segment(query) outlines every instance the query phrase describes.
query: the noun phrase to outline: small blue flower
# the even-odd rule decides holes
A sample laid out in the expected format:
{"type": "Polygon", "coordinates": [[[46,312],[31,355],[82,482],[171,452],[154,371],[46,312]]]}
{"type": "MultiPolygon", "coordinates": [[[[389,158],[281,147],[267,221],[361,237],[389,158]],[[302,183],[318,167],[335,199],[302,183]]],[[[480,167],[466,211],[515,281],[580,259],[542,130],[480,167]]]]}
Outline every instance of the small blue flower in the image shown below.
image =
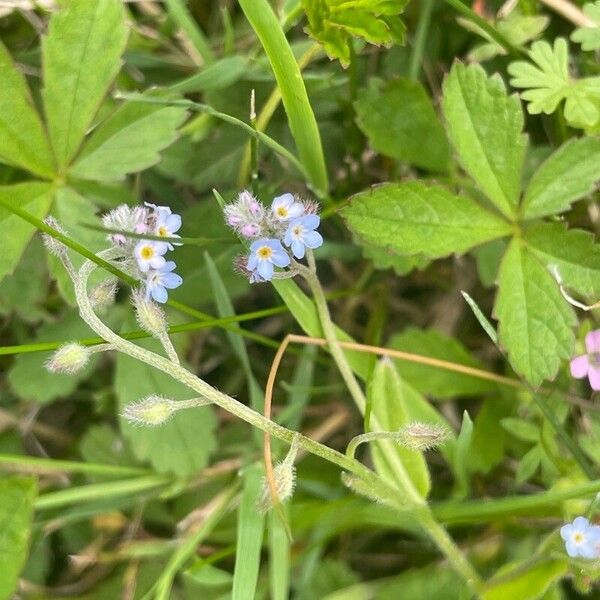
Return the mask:
{"type": "Polygon", "coordinates": [[[163,256],[168,251],[168,245],[163,242],[144,240],[139,241],[134,248],[134,255],[137,261],[138,266],[141,271],[145,273],[152,269],[162,269],[166,261],[163,256]]]}
{"type": "MultiPolygon", "coordinates": [[[[179,230],[182,224],[182,219],[180,215],[164,211],[159,211],[157,214],[154,232],[155,235],[161,237],[181,237],[175,233],[179,230]]],[[[174,250],[173,245],[182,245],[179,243],[168,243],[169,250],[174,250]]]]}
{"type": "Polygon", "coordinates": [[[323,243],[323,238],[316,230],[320,223],[320,218],[314,214],[309,214],[294,220],[290,224],[284,236],[284,244],[291,248],[293,255],[300,260],[305,256],[305,248],[314,249],[320,247],[323,243]]]}
{"type": "Polygon", "coordinates": [[[290,257],[284,249],[280,241],[276,239],[259,239],[252,243],[247,265],[248,270],[254,274],[258,274],[263,280],[267,281],[272,279],[275,266],[284,268],[290,264],[290,257]]]}
{"type": "Polygon", "coordinates": [[[146,299],[151,298],[160,303],[165,303],[168,298],[168,294],[167,289],[174,289],[180,286],[183,281],[182,277],[177,274],[172,272],[176,267],[175,261],[168,261],[159,269],[153,269],[148,272],[146,280],[146,299]]]}
{"type": "Polygon", "coordinates": [[[301,203],[296,201],[294,197],[291,193],[286,193],[280,196],[275,197],[272,203],[271,210],[276,219],[280,221],[286,221],[297,218],[303,215],[305,211],[305,206],[301,203]]]}
{"type": "Polygon", "coordinates": [[[600,526],[591,525],[588,519],[580,516],[574,519],[573,523],[564,525],[560,531],[561,536],[565,543],[567,553],[572,557],[595,558],[599,558],[600,532],[600,526]]]}

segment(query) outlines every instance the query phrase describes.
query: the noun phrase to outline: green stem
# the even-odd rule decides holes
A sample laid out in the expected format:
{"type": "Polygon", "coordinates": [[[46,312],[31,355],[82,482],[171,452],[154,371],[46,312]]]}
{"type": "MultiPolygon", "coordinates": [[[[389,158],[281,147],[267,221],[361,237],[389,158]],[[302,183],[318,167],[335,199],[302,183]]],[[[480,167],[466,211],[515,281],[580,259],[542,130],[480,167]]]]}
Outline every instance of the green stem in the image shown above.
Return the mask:
{"type": "Polygon", "coordinates": [[[432,13],[434,0],[422,0],[418,22],[413,44],[413,49],[410,57],[409,70],[409,79],[417,81],[419,78],[426,40],[432,13]]]}
{"type": "Polygon", "coordinates": [[[215,62],[215,56],[206,37],[200,28],[191,16],[182,0],[165,0],[169,15],[177,25],[185,34],[204,61],[207,65],[215,62]]]}
{"type": "Polygon", "coordinates": [[[402,438],[402,434],[398,432],[378,431],[372,431],[355,436],[348,445],[346,451],[346,455],[351,458],[354,458],[356,450],[361,444],[383,439],[387,440],[398,441],[402,438]]]}

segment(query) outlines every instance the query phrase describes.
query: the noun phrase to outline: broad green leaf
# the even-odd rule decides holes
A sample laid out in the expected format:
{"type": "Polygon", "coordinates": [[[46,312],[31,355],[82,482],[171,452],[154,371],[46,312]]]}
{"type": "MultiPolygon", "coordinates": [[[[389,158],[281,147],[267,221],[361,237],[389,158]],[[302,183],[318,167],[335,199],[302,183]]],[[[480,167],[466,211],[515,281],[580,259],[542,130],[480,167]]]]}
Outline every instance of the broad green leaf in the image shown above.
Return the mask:
{"type": "Polygon", "coordinates": [[[594,190],[595,184],[600,178],[600,137],[584,137],[566,142],[544,162],[535,173],[530,181],[526,191],[521,209],[522,216],[526,219],[535,218],[562,212],[569,209],[571,203],[588,195],[594,190]]]}
{"type": "Polygon", "coordinates": [[[495,395],[484,400],[475,417],[473,435],[471,445],[472,451],[469,457],[469,464],[471,471],[479,471],[483,473],[487,473],[504,459],[507,434],[500,424],[500,420],[510,415],[514,403],[512,399],[506,399],[495,395]]]}
{"type": "Polygon", "coordinates": [[[0,558],[2,566],[2,573],[0,577],[0,599],[7,600],[12,597],[18,582],[18,578],[25,564],[27,556],[34,509],[33,502],[37,494],[37,486],[35,480],[31,478],[14,478],[0,479],[0,558]]]}
{"type": "Polygon", "coordinates": [[[44,80],[43,98],[49,133],[59,167],[64,168],[75,155],[110,85],[121,65],[121,55],[125,47],[127,35],[122,4],[119,0],[71,0],[66,8],[54,14],[51,19],[47,36],[42,41],[44,80]]]}
{"type": "MultiPolygon", "coordinates": [[[[406,360],[395,360],[396,366],[402,378],[420,392],[424,394],[430,394],[437,398],[449,398],[460,395],[478,395],[495,389],[493,382],[481,379],[470,375],[421,364],[406,360]]],[[[443,360],[460,365],[480,369],[485,369],[484,365],[473,358],[466,348],[458,341],[435,330],[421,330],[417,328],[409,327],[399,334],[394,335],[390,340],[388,346],[393,349],[443,360]]]]}
{"type": "MultiPolygon", "coordinates": [[[[402,427],[412,422],[409,407],[413,403],[414,397],[419,395],[411,387],[404,384],[392,362],[387,359],[382,359],[376,364],[368,391],[372,408],[372,413],[377,419],[381,431],[397,431],[402,427]]],[[[406,472],[416,489],[422,497],[426,498],[430,490],[431,484],[429,472],[423,453],[405,448],[391,440],[380,440],[372,444],[372,450],[376,469],[380,474],[394,485],[398,485],[398,478],[393,465],[387,458],[388,453],[395,453],[399,458],[406,472]]]]}
{"type": "Polygon", "coordinates": [[[565,99],[564,114],[566,119],[572,126],[582,128],[591,128],[597,124],[600,117],[600,77],[591,77],[578,80],[571,77],[568,68],[569,53],[567,42],[562,38],[555,38],[553,47],[547,41],[538,41],[532,44],[529,56],[534,65],[525,61],[512,62],[507,69],[512,78],[510,82],[512,86],[526,90],[520,94],[528,103],[527,109],[530,114],[551,114],[556,110],[561,102],[565,99]]]}
{"type": "Polygon", "coordinates": [[[507,216],[513,216],[516,212],[519,199],[521,176],[526,146],[526,137],[522,134],[523,124],[523,115],[519,99],[516,95],[508,96],[504,83],[499,76],[488,77],[479,65],[466,66],[455,62],[443,86],[443,110],[446,120],[450,139],[464,168],[498,209],[507,216]]]}
{"type": "Polygon", "coordinates": [[[551,379],[556,375],[562,360],[569,358],[572,354],[574,339],[572,328],[575,323],[575,316],[572,309],[563,298],[557,285],[552,276],[529,250],[517,238],[510,245],[500,267],[498,284],[499,288],[494,309],[495,316],[499,321],[499,342],[507,352],[512,367],[536,387],[545,379],[551,379]]]}
{"type": "Polygon", "coordinates": [[[255,597],[260,565],[262,543],[264,532],[265,516],[256,508],[262,491],[264,477],[262,467],[257,464],[247,468],[244,474],[244,485],[238,513],[236,558],[233,579],[232,600],[244,600],[255,597]]]}
{"type": "Polygon", "coordinates": [[[421,83],[402,78],[398,78],[384,84],[380,80],[372,79],[368,88],[360,91],[355,106],[358,125],[368,138],[372,147],[380,153],[422,168],[442,172],[448,169],[450,158],[450,151],[444,130],[441,125],[432,103],[421,83]]]}
{"type": "Polygon", "coordinates": [[[70,172],[74,177],[102,181],[111,181],[123,179],[126,174],[143,170],[157,163],[160,159],[159,152],[174,142],[177,136],[177,129],[186,118],[187,112],[183,108],[128,102],[120,107],[105,121],[98,127],[86,142],[70,172]]]}
{"type": "Polygon", "coordinates": [[[593,235],[586,231],[574,229],[568,230],[563,223],[543,223],[539,222],[524,229],[524,238],[528,246],[548,268],[557,271],[564,285],[582,295],[595,300],[600,295],[600,245],[595,243],[593,235]]]}
{"type": "Polygon", "coordinates": [[[590,2],[585,4],[583,8],[583,12],[591,21],[595,23],[595,26],[591,26],[579,27],[571,34],[570,39],[575,42],[580,43],[583,51],[592,51],[600,49],[600,0],[596,0],[596,2],[590,2]]]}
{"type": "MultiPolygon", "coordinates": [[[[34,227],[24,220],[0,206],[0,227],[7,234],[3,236],[2,249],[0,256],[0,280],[5,276],[13,272],[35,231],[34,227]]],[[[47,214],[52,202],[52,188],[50,184],[30,182],[8,186],[0,186],[0,197],[39,218],[43,219],[47,214]]]]}
{"type": "MultiPolygon", "coordinates": [[[[23,400],[32,401],[42,404],[47,404],[57,399],[66,397],[75,391],[82,382],[89,378],[98,364],[100,358],[100,354],[93,354],[85,367],[76,373],[70,375],[47,372],[44,365],[51,355],[48,351],[18,354],[8,375],[8,381],[15,394],[23,400]]],[[[92,337],[94,333],[75,312],[69,312],[61,315],[53,322],[42,325],[31,342],[53,342],[63,340],[68,341],[92,337]]]]}
{"type": "MultiPolygon", "coordinates": [[[[205,466],[216,445],[214,433],[216,421],[212,406],[180,410],[166,423],[157,427],[142,427],[131,424],[121,417],[121,430],[124,436],[129,442],[134,453],[139,460],[148,461],[158,473],[173,473],[181,477],[190,477],[205,466]]],[[[194,392],[164,373],[126,355],[119,353],[116,360],[115,389],[121,414],[128,404],[139,401],[152,394],[176,400],[185,400],[195,396],[194,392]]],[[[139,341],[142,347],[161,353],[161,345],[154,340],[139,341]]]]}
{"type": "Polygon", "coordinates": [[[542,558],[530,564],[521,564],[517,563],[503,568],[488,583],[482,597],[486,600],[504,600],[511,598],[522,600],[534,600],[539,598],[548,590],[551,585],[568,573],[568,561],[563,558],[542,558]]]}
{"type": "Polygon", "coordinates": [[[510,234],[510,224],[483,208],[470,198],[457,196],[438,185],[427,185],[417,180],[404,183],[389,183],[374,187],[351,198],[349,205],[340,210],[349,228],[366,243],[388,248],[392,252],[401,255],[421,254],[433,258],[439,258],[455,253],[460,255],[476,245],[510,234]]]}
{"type": "MultiPolygon", "coordinates": [[[[430,260],[420,255],[403,256],[392,252],[385,248],[380,248],[372,244],[368,243],[362,246],[362,250],[364,257],[370,259],[376,269],[393,269],[396,275],[401,276],[405,275],[416,269],[423,270],[430,264],[430,260]]],[[[360,238],[356,243],[360,245],[360,238]]]]}
{"type": "Polygon", "coordinates": [[[51,177],[54,171],[54,163],[50,146],[40,118],[32,99],[24,77],[16,68],[10,55],[4,45],[0,41],[0,88],[2,92],[0,96],[0,161],[24,168],[43,177],[51,177]]]}

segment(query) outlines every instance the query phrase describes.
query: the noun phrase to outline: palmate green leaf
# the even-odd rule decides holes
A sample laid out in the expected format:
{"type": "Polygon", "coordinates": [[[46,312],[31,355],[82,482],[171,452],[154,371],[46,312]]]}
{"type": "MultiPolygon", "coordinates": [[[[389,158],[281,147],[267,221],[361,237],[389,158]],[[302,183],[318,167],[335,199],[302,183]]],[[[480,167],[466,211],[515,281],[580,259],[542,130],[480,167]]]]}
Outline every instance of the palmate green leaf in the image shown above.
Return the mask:
{"type": "Polygon", "coordinates": [[[533,44],[529,53],[530,59],[536,65],[523,61],[512,62],[507,69],[512,78],[510,82],[514,87],[526,89],[521,95],[528,103],[527,109],[530,114],[550,114],[557,110],[559,104],[565,99],[564,116],[571,126],[582,128],[592,128],[600,120],[600,77],[593,77],[577,80],[570,77],[568,69],[569,50],[567,42],[562,38],[556,38],[552,47],[548,42],[538,41],[533,44]]]}
{"type": "Polygon", "coordinates": [[[105,121],[98,127],[86,142],[70,171],[71,175],[84,179],[103,181],[121,180],[129,173],[143,170],[157,163],[160,159],[159,152],[174,142],[177,136],[177,129],[186,118],[187,112],[182,107],[172,107],[131,102],[127,102],[120,107],[105,121]]]}
{"type": "MultiPolygon", "coordinates": [[[[372,408],[372,413],[376,418],[382,431],[395,431],[415,420],[411,418],[410,407],[414,403],[414,396],[419,396],[410,386],[404,385],[393,363],[388,359],[381,359],[376,365],[369,385],[368,392],[372,408]]],[[[389,453],[396,453],[417,491],[423,498],[427,497],[431,487],[431,482],[428,468],[423,453],[405,448],[390,440],[380,440],[372,444],[372,452],[377,472],[392,484],[397,485],[398,481],[394,468],[386,458],[389,453]]]]}
{"type": "MultiPolygon", "coordinates": [[[[492,382],[460,373],[402,360],[396,360],[396,365],[401,377],[422,394],[429,394],[437,398],[450,398],[460,395],[478,395],[495,390],[495,386],[492,382]]],[[[481,369],[486,368],[479,361],[475,360],[464,346],[454,338],[446,336],[434,329],[422,330],[413,327],[409,327],[399,334],[394,335],[390,340],[388,346],[393,349],[440,359],[458,364],[481,369]]]]}
{"type": "Polygon", "coordinates": [[[35,480],[31,478],[14,478],[0,479],[0,555],[2,567],[0,579],[0,599],[5,600],[12,598],[22,569],[24,567],[27,556],[33,515],[33,502],[37,494],[37,486],[35,480]]]}
{"type": "Polygon", "coordinates": [[[584,197],[592,192],[595,184],[600,178],[600,137],[586,137],[570,140],[564,144],[549,157],[538,169],[532,177],[525,193],[521,209],[521,213],[524,219],[541,217],[565,211],[570,207],[571,203],[584,197]]]}
{"type": "Polygon", "coordinates": [[[596,2],[589,2],[584,5],[583,10],[586,16],[597,25],[593,26],[579,27],[571,34],[570,39],[575,42],[579,43],[584,51],[592,51],[600,49],[600,0],[596,0],[596,2]]]}
{"type": "MultiPolygon", "coordinates": [[[[4,208],[0,208],[0,227],[7,234],[3,236],[2,250],[0,254],[0,280],[5,276],[13,272],[35,231],[34,227],[4,208]]],[[[0,197],[7,201],[27,210],[28,212],[41,219],[46,216],[52,202],[52,185],[44,183],[29,182],[8,186],[0,186],[0,197]]]]}
{"type": "Polygon", "coordinates": [[[510,224],[468,198],[455,195],[438,185],[427,185],[417,180],[404,183],[389,183],[374,187],[351,198],[349,205],[340,210],[348,226],[363,242],[386,248],[400,255],[420,254],[432,258],[440,258],[454,253],[461,254],[479,244],[510,234],[510,224]]]}
{"type": "Polygon", "coordinates": [[[122,3],[118,0],[71,0],[66,8],[54,14],[51,19],[47,36],[42,40],[42,49],[44,76],[44,88],[42,93],[49,132],[59,167],[64,168],[71,160],[77,151],[110,85],[121,65],[121,55],[125,47],[127,36],[122,3]]]}
{"type": "Polygon", "coordinates": [[[568,230],[565,224],[559,223],[545,223],[539,222],[524,228],[524,238],[528,246],[549,269],[557,268],[561,279],[568,288],[582,295],[595,300],[600,296],[600,245],[595,243],[593,235],[586,231],[574,229],[568,230]]]}
{"type": "Polygon", "coordinates": [[[500,211],[507,216],[514,216],[518,205],[522,170],[526,146],[526,138],[522,132],[524,119],[519,99],[514,95],[509,97],[504,84],[499,76],[488,77],[479,65],[466,65],[455,63],[444,83],[443,90],[443,110],[447,123],[448,134],[463,167],[500,211]]]}
{"type": "Polygon", "coordinates": [[[51,149],[39,115],[34,105],[25,79],[15,66],[9,53],[0,41],[0,88],[2,92],[0,96],[0,161],[24,168],[43,177],[51,177],[54,171],[54,162],[51,149]]]}
{"type": "Polygon", "coordinates": [[[515,239],[511,243],[503,259],[500,269],[498,283],[499,289],[493,313],[499,321],[499,341],[507,352],[512,367],[534,386],[538,386],[544,379],[551,379],[556,375],[562,360],[569,358],[572,354],[574,339],[572,328],[576,321],[573,310],[566,302],[552,276],[520,240],[515,239]]]}
{"type": "Polygon", "coordinates": [[[369,87],[361,90],[355,103],[358,125],[368,138],[372,147],[380,153],[422,168],[442,172],[447,170],[450,159],[450,151],[446,136],[429,97],[421,83],[399,78],[386,83],[375,79],[371,80],[369,87]]]}
{"type": "MultiPolygon", "coordinates": [[[[121,430],[138,459],[150,462],[155,471],[162,473],[173,473],[181,477],[189,477],[204,467],[216,445],[214,433],[217,421],[211,406],[178,411],[167,423],[157,427],[144,427],[130,424],[125,419],[121,419],[121,430]]],[[[141,400],[150,395],[158,395],[175,400],[183,400],[194,397],[194,392],[162,372],[126,355],[119,353],[116,360],[115,389],[121,414],[128,404],[141,400]]],[[[139,345],[160,353],[160,344],[154,340],[141,341],[139,345]]]]}

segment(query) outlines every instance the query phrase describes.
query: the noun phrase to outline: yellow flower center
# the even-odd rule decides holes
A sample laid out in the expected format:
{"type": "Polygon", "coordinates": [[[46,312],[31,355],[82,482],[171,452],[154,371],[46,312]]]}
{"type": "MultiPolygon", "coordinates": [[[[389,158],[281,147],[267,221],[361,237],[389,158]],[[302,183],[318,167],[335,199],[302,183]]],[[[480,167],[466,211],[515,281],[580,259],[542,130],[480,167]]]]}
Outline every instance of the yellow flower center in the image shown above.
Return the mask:
{"type": "Polygon", "coordinates": [[[146,246],[142,248],[140,253],[142,258],[147,260],[152,258],[154,255],[154,249],[150,246],[146,246]]]}
{"type": "Polygon", "coordinates": [[[276,213],[279,217],[284,218],[286,218],[288,215],[288,211],[286,207],[284,206],[280,206],[276,209],[276,213]]]}
{"type": "Polygon", "coordinates": [[[163,226],[160,226],[158,229],[158,235],[161,237],[166,237],[168,233],[167,229],[163,226]]]}
{"type": "Polygon", "coordinates": [[[264,260],[265,260],[271,257],[272,253],[273,253],[272,249],[268,246],[262,246],[264,247],[260,247],[257,251],[258,257],[264,260]]]}
{"type": "Polygon", "coordinates": [[[293,229],[293,233],[295,236],[299,236],[301,233],[301,228],[299,227],[294,227],[293,229]]]}
{"type": "Polygon", "coordinates": [[[573,541],[577,543],[580,543],[584,541],[586,539],[585,538],[584,534],[580,532],[576,532],[573,536],[573,541]]]}

